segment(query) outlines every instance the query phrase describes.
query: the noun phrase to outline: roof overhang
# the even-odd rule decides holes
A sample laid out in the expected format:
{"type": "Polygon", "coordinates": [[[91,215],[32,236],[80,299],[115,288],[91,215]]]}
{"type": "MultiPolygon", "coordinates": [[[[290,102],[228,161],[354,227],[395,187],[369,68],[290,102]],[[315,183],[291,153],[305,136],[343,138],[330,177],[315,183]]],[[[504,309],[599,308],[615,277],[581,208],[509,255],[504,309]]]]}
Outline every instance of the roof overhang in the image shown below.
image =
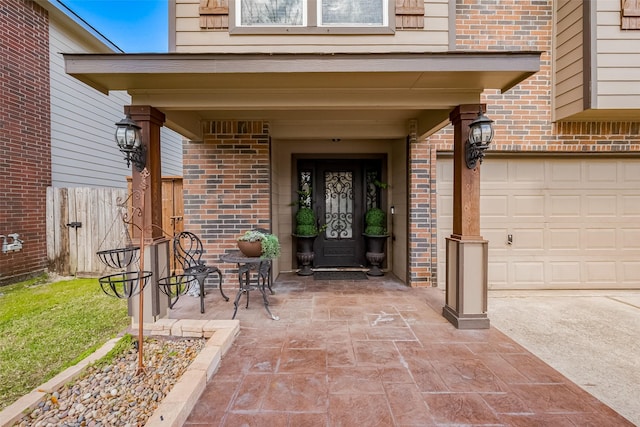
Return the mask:
{"type": "Polygon", "coordinates": [[[201,120],[230,119],[262,119],[289,124],[289,128],[303,129],[307,123],[321,123],[352,128],[353,123],[396,123],[385,132],[375,131],[377,137],[406,136],[406,120],[417,119],[421,134],[432,131],[445,122],[451,109],[460,104],[478,103],[484,89],[498,89],[504,92],[540,70],[540,52],[447,52],[443,53],[297,54],[194,54],[190,53],[146,54],[64,54],[66,72],[103,93],[115,90],[125,90],[131,95],[133,105],[151,105],[163,111],[167,117],[167,125],[193,139],[201,137],[201,120]]]}

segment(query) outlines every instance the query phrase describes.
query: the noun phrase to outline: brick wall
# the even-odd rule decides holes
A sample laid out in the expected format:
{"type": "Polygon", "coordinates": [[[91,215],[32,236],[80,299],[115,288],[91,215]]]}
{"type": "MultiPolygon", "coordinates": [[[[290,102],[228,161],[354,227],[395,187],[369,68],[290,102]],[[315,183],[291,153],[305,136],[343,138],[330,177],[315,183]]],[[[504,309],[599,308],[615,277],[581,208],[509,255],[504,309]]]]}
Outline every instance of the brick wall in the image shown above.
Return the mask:
{"type": "Polygon", "coordinates": [[[49,58],[48,35],[48,17],[46,11],[34,2],[26,0],[1,1],[0,9],[0,234],[18,233],[23,241],[23,248],[20,252],[0,253],[0,284],[16,281],[24,277],[42,272],[46,267],[46,188],[51,184],[50,143],[49,58]]]}
{"type": "Polygon", "coordinates": [[[436,204],[435,183],[436,175],[435,160],[436,152],[430,144],[413,140],[409,143],[409,163],[410,173],[408,180],[410,188],[409,213],[409,262],[410,268],[408,285],[413,286],[429,286],[437,284],[435,280],[437,268],[437,229],[435,221],[436,215],[436,204]]]}
{"type": "MultiPolygon", "coordinates": [[[[569,123],[554,125],[552,121],[552,75],[551,50],[552,46],[553,4],[552,0],[523,1],[519,0],[456,0],[456,49],[462,50],[509,51],[542,51],[540,72],[503,94],[498,91],[485,91],[482,102],[487,104],[487,115],[495,121],[495,138],[490,150],[513,152],[601,152],[613,152],[640,151],[640,136],[637,131],[640,122],[609,122],[569,123]]],[[[435,145],[438,150],[451,150],[452,130],[448,128],[424,142],[435,145]]]]}
{"type": "MultiPolygon", "coordinates": [[[[195,233],[200,236],[205,247],[205,259],[208,264],[218,266],[226,274],[230,274],[233,266],[220,264],[219,258],[226,250],[237,249],[236,238],[248,230],[256,227],[270,228],[270,146],[268,122],[259,121],[215,121],[206,123],[205,137],[203,142],[189,142],[184,145],[183,154],[184,216],[185,220],[184,229],[195,233]]],[[[236,282],[225,280],[225,283],[232,283],[236,286],[236,282]]]]}

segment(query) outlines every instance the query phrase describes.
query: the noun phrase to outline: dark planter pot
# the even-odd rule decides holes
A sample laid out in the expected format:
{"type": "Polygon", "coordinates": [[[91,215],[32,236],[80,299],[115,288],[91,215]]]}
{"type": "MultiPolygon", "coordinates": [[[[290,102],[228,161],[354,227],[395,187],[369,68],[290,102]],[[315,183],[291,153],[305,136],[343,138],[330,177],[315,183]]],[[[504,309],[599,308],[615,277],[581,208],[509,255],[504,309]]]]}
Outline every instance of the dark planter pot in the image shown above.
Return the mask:
{"type": "Polygon", "coordinates": [[[297,249],[296,256],[300,267],[297,274],[303,276],[308,276],[313,275],[312,265],[315,256],[313,246],[315,240],[317,235],[309,236],[292,235],[296,237],[297,245],[297,249]]]}
{"type": "Polygon", "coordinates": [[[385,257],[385,247],[386,241],[389,235],[371,235],[363,234],[366,241],[366,248],[367,248],[365,256],[371,267],[367,274],[371,276],[383,276],[384,272],[380,268],[384,261],[385,257]]]}

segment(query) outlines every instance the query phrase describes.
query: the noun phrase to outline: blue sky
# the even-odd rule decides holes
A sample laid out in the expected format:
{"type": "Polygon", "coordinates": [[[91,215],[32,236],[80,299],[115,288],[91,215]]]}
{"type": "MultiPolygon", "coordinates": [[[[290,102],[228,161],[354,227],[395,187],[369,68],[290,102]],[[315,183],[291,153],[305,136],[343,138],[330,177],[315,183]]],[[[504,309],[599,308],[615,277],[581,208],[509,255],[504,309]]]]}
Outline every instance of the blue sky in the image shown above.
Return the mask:
{"type": "Polygon", "coordinates": [[[168,52],[168,0],[59,0],[106,37],[127,53],[150,52],[168,52]]]}

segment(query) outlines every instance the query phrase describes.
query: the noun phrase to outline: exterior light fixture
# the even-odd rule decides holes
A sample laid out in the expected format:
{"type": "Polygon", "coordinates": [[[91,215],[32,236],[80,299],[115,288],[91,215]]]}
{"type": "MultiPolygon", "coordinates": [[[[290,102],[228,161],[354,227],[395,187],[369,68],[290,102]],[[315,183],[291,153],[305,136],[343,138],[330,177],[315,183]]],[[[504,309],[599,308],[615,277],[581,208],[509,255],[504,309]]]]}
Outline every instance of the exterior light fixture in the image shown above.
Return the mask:
{"type": "Polygon", "coordinates": [[[494,132],[492,125],[493,121],[484,115],[481,110],[480,110],[476,119],[469,124],[469,136],[465,148],[465,154],[466,164],[469,169],[474,169],[479,161],[481,163],[490,144],[493,138],[494,132]]]}
{"type": "Polygon", "coordinates": [[[141,127],[127,115],[127,117],[116,123],[117,128],[115,134],[115,139],[120,150],[125,156],[128,168],[133,163],[136,167],[138,171],[142,171],[146,164],[146,155],[145,148],[142,144],[140,131],[141,127]]]}

